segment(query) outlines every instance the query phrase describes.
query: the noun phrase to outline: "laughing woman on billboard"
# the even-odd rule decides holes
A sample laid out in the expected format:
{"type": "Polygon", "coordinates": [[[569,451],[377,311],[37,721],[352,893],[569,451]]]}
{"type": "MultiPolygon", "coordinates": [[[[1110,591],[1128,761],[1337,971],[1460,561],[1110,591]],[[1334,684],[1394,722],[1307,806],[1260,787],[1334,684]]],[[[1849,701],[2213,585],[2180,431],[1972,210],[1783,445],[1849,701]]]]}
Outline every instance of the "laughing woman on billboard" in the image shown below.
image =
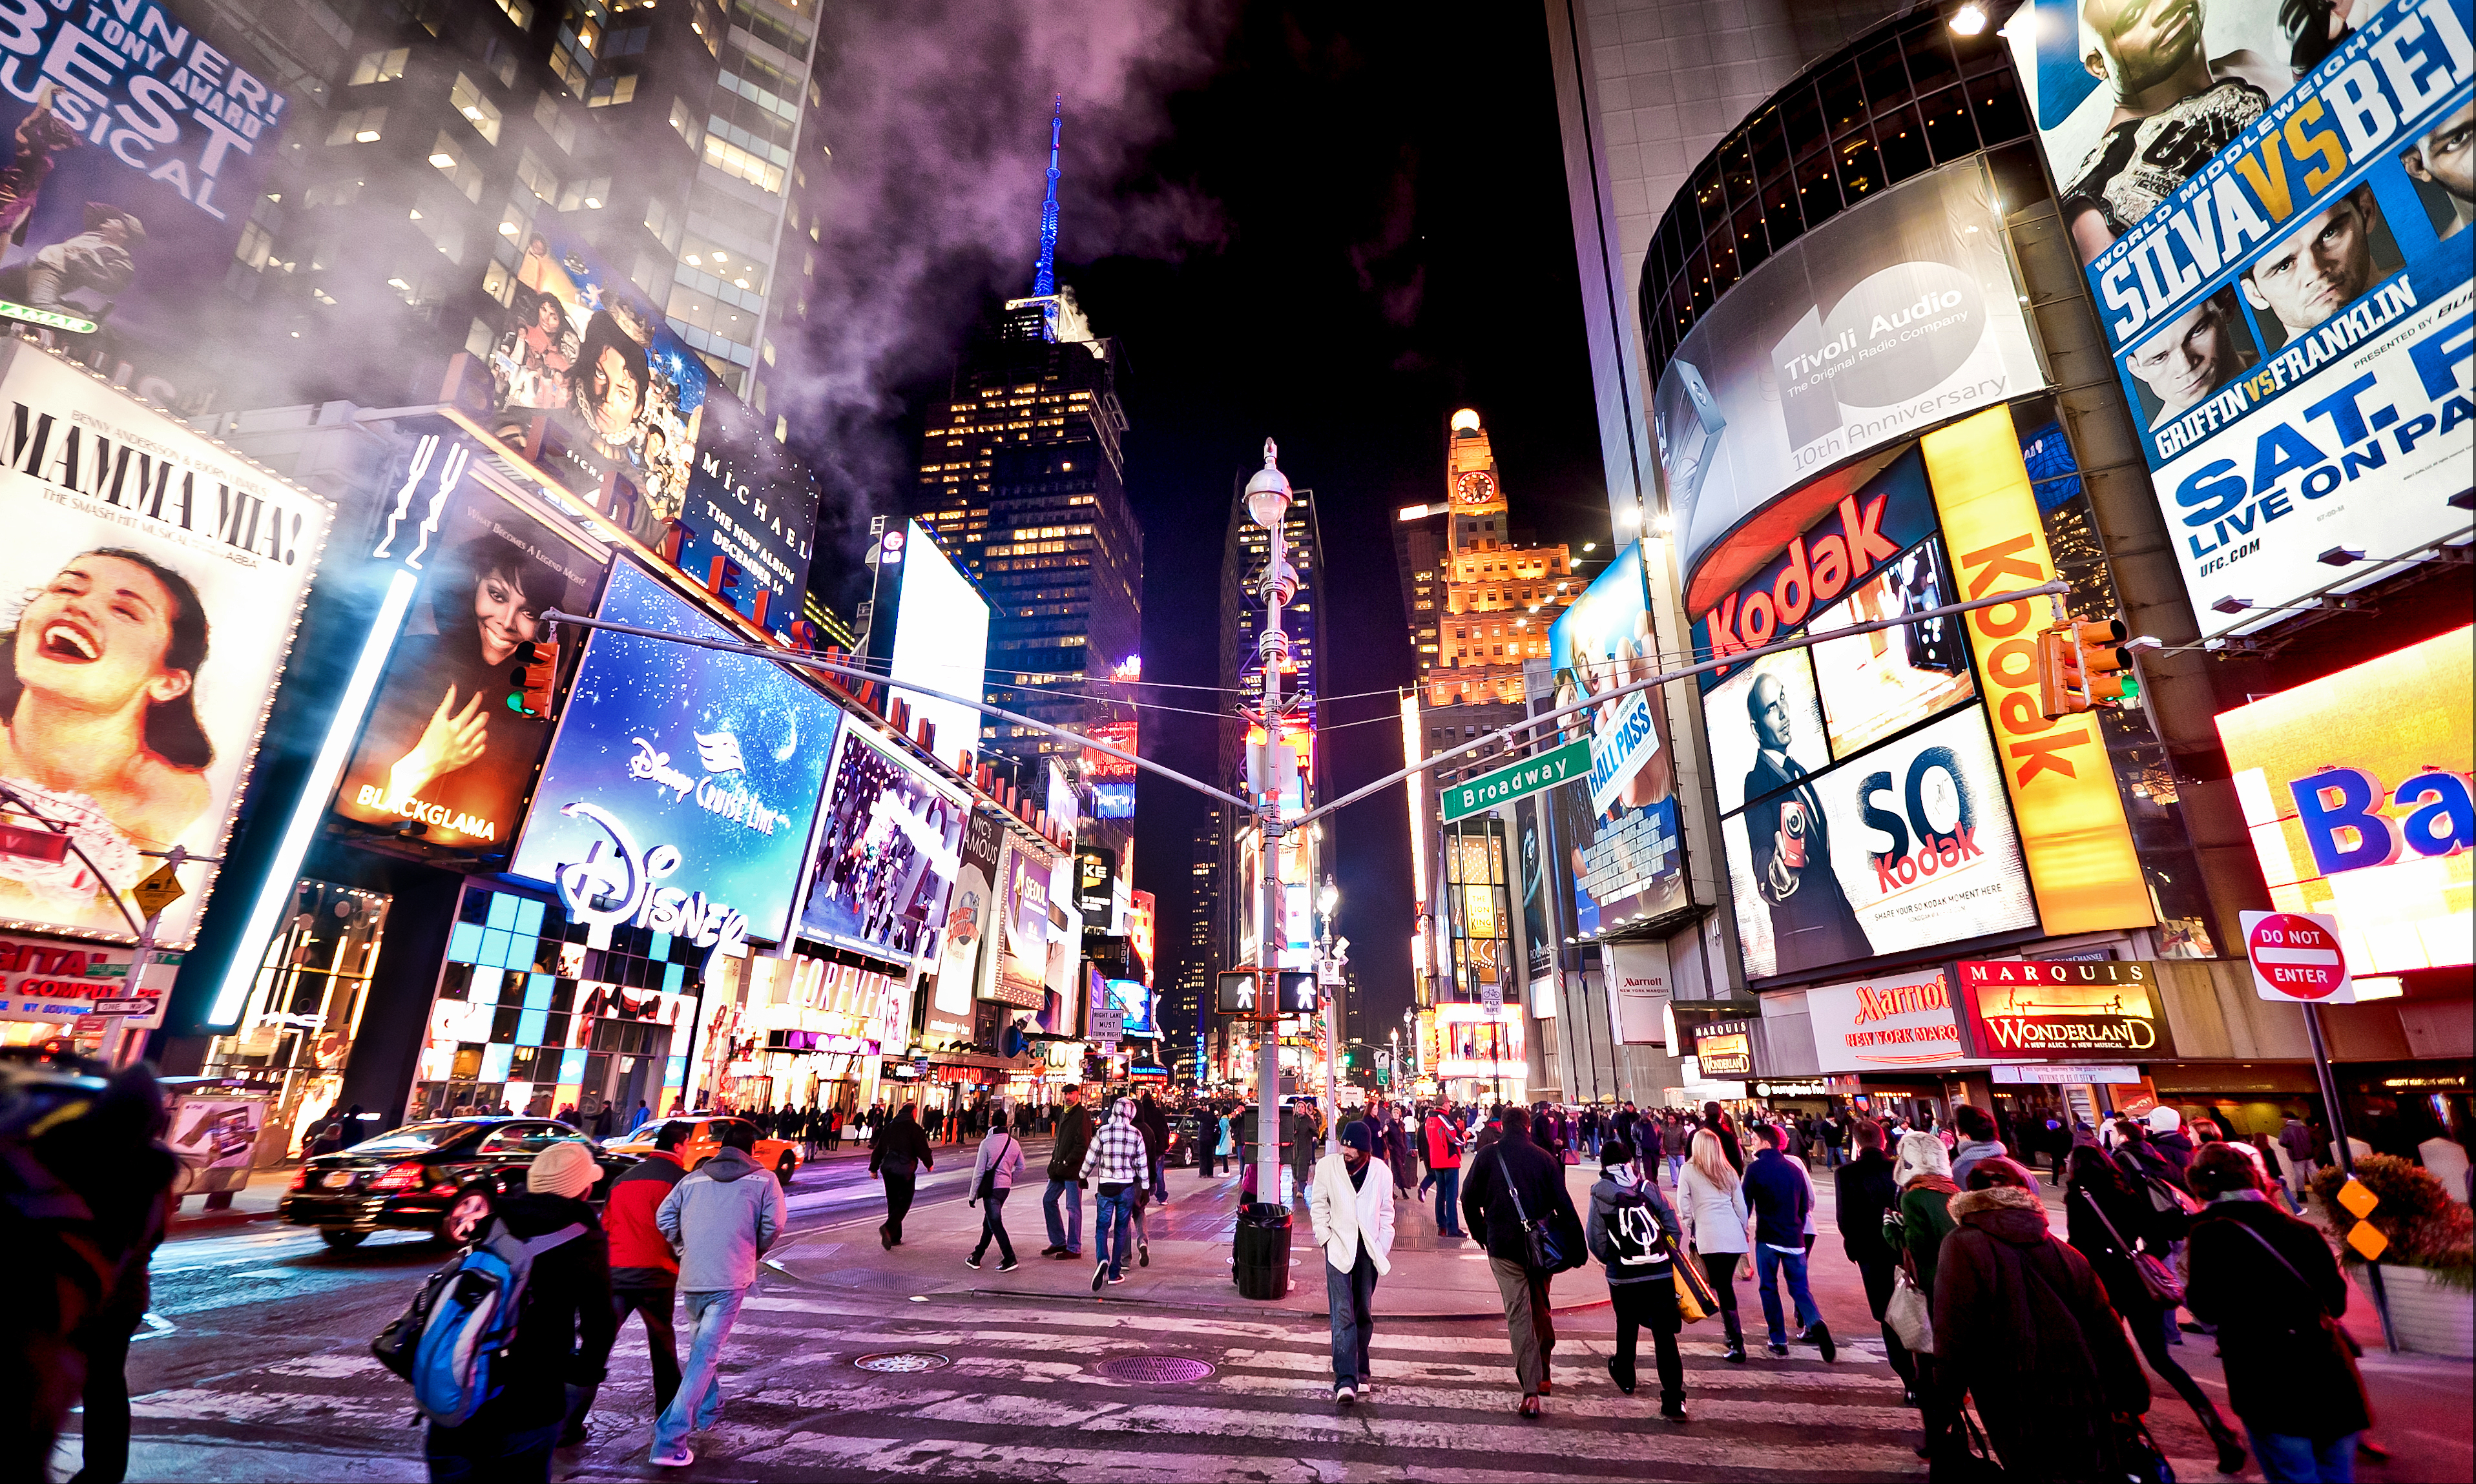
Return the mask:
{"type": "MultiPolygon", "coordinates": [[[[166,848],[205,812],[212,796],[204,775],[215,753],[199,721],[190,691],[209,649],[209,624],[197,592],[186,577],[133,550],[107,547],[78,555],[24,605],[13,630],[0,639],[0,777],[17,797],[6,800],[6,811],[70,821],[78,849],[111,880],[134,880],[140,873],[137,850],[166,848]]],[[[75,853],[57,863],[0,853],[0,901],[37,899],[50,911],[70,911],[98,893],[93,872],[75,853]]]]}

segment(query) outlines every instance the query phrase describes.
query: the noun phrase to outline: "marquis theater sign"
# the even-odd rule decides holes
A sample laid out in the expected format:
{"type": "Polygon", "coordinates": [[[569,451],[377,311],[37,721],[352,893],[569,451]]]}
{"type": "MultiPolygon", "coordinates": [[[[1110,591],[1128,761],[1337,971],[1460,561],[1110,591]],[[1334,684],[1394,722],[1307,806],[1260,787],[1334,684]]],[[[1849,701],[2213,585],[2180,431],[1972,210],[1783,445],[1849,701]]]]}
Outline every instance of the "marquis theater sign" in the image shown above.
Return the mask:
{"type": "Polygon", "coordinates": [[[1958,964],[1964,1023],[1978,1053],[1987,1057],[2117,1061],[2163,1059],[2174,1055],[2172,1039],[2155,995],[2155,965],[2137,961],[1962,961],[1958,964]]]}

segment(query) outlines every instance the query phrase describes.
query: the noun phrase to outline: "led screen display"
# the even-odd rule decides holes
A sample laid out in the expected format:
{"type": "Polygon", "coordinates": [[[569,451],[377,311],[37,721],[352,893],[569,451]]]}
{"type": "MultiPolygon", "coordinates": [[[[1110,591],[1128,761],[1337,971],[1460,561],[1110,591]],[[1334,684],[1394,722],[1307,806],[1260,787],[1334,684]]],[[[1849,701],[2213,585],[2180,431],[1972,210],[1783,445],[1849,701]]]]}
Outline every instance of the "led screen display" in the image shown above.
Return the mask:
{"type": "MultiPolygon", "coordinates": [[[[1653,703],[1655,692],[1640,691],[1583,710],[1572,735],[1587,731],[1591,745],[1590,777],[1554,789],[1558,842],[1574,889],[1576,931],[1588,933],[1622,917],[1660,917],[1688,901],[1673,789],[1673,763],[1664,707],[1653,703]]],[[[1563,708],[1656,674],[1659,651],[1649,616],[1640,543],[1620,552],[1550,628],[1555,708],[1563,708]]]]}
{"type": "MultiPolygon", "coordinates": [[[[600,948],[613,927],[628,924],[722,945],[749,937],[780,942],[787,928],[841,712],[805,682],[769,660],[599,631],[589,639],[509,871],[556,885],[572,918],[584,923],[600,948]]],[[[613,567],[599,611],[605,619],[684,636],[728,638],[724,631],[638,567],[623,561],[613,567]]]]}
{"type": "MultiPolygon", "coordinates": [[[[1847,756],[1907,727],[1968,700],[1975,694],[1966,637],[1958,616],[1945,616],[1885,630],[1819,640],[1810,652],[1833,755],[1847,756]]],[[[1909,550],[1842,602],[1817,614],[1808,631],[1818,636],[1857,625],[1946,606],[1958,600],[1939,542],[1930,540],[1909,550]]]]}
{"type": "Polygon", "coordinates": [[[978,698],[983,694],[990,617],[990,605],[918,522],[909,522],[900,572],[900,595],[890,673],[894,698],[906,702],[914,718],[934,724],[934,750],[939,758],[951,761],[961,752],[978,752],[981,715],[970,707],[903,688],[905,680],[955,696],[978,698]]]}
{"type": "Polygon", "coordinates": [[[1746,806],[1722,826],[1746,975],[1758,979],[2038,925],[2017,832],[1982,708],[1972,705],[1746,806]]]}
{"type": "Polygon", "coordinates": [[[800,932],[815,940],[905,962],[936,953],[936,937],[959,872],[969,798],[960,788],[930,777],[926,770],[856,725],[845,725],[830,774],[808,892],[800,919],[800,932]]]}
{"type": "Polygon", "coordinates": [[[1104,981],[1108,1003],[1119,1011],[1123,1018],[1122,1030],[1126,1036],[1149,1036],[1154,1033],[1152,1019],[1153,998],[1151,990],[1139,980],[1111,978],[1104,981]]]}
{"type": "Polygon", "coordinates": [[[1732,671],[1727,680],[1702,696],[1713,771],[1722,812],[1732,812],[1749,801],[1786,788],[1795,779],[1829,769],[1832,758],[1813,668],[1805,651],[1790,650],[1759,657],[1732,671]]]}

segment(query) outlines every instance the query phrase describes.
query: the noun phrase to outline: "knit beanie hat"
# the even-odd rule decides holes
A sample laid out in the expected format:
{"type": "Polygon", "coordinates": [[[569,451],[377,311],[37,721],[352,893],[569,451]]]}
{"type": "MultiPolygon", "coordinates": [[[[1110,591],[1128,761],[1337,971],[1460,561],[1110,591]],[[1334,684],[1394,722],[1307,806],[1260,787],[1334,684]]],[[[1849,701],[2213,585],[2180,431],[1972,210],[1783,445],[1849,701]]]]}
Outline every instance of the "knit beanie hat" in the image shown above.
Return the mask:
{"type": "Polygon", "coordinates": [[[574,1199],[582,1197],[599,1181],[601,1171],[587,1146],[579,1140],[562,1140],[549,1146],[536,1154],[529,1166],[526,1188],[534,1193],[574,1199]]]}
{"type": "Polygon", "coordinates": [[[1374,1147],[1372,1132],[1363,1121],[1353,1121],[1343,1128],[1340,1135],[1340,1143],[1365,1153],[1373,1154],[1374,1147]]]}

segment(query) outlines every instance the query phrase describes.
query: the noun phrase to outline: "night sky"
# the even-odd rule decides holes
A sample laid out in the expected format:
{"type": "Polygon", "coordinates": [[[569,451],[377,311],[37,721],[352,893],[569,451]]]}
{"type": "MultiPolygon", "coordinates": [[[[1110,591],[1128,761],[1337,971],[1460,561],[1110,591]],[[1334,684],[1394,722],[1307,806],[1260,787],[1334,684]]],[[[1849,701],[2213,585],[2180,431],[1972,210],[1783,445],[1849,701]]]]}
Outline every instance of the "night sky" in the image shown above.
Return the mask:
{"type": "MultiPolygon", "coordinates": [[[[1492,434],[1516,525],[1548,540],[1607,540],[1606,509],[1543,16],[1531,7],[1452,7],[1409,26],[1399,12],[1337,22],[1325,8],[1244,7],[1221,44],[1219,70],[1167,98],[1168,128],[1119,186],[1131,194],[1168,190],[1213,204],[1217,238],[1166,256],[1078,257],[1072,190],[1061,230],[1060,269],[1101,332],[1123,344],[1128,488],[1146,533],[1144,675],[1149,681],[1216,684],[1219,571],[1233,474],[1256,467],[1265,436],[1278,440],[1283,471],[1318,496],[1327,563],[1325,696],[1324,718],[1327,799],[1401,767],[1395,689],[1414,678],[1389,528],[1397,507],[1443,497],[1446,421],[1457,406],[1477,407],[1492,434]]],[[[1403,797],[1393,789],[1346,810],[1336,825],[1342,932],[1351,938],[1369,1029],[1379,1034],[1410,1001],[1410,882],[1403,797]]],[[[1139,792],[1137,885],[1158,896],[1161,985],[1175,982],[1186,946],[1190,842],[1204,801],[1149,775],[1139,792]]],[[[1152,710],[1143,716],[1146,754],[1201,778],[1215,765],[1212,721],[1152,710]]],[[[1203,709],[1234,700],[1191,690],[1147,689],[1149,701],[1203,709]]],[[[911,416],[945,390],[943,373],[906,388],[911,416]]],[[[1028,259],[1037,218],[1024,224],[1028,259]]]]}
{"type": "MultiPolygon", "coordinates": [[[[1403,12],[1349,10],[1372,19],[1333,26],[1329,9],[1254,6],[1243,14],[1218,77],[1172,105],[1173,137],[1151,162],[1223,203],[1226,245],[1176,265],[1110,260],[1076,273],[1097,326],[1127,345],[1130,487],[1147,533],[1146,678],[1208,685],[1217,673],[1213,625],[1191,622],[1192,594],[1215,591],[1232,473],[1255,465],[1262,437],[1276,437],[1292,483],[1317,491],[1327,567],[1324,691],[1326,703],[1322,755],[1327,799],[1402,766],[1394,689],[1414,679],[1391,535],[1397,507],[1443,497],[1446,422],[1456,406],[1477,407],[1493,436],[1516,521],[1548,539],[1606,539],[1605,498],[1543,17],[1536,7],[1467,7],[1456,19],[1403,26],[1403,12]]],[[[1410,1001],[1411,888],[1403,796],[1391,789],[1344,812],[1336,825],[1342,932],[1352,938],[1368,1029],[1378,1035],[1410,1001]]],[[[1184,952],[1188,840],[1201,811],[1182,788],[1148,778],[1139,800],[1138,883],[1161,897],[1164,954],[1184,952]]],[[[1212,763],[1211,723],[1169,714],[1153,730],[1160,761],[1201,773],[1212,763]]]]}

